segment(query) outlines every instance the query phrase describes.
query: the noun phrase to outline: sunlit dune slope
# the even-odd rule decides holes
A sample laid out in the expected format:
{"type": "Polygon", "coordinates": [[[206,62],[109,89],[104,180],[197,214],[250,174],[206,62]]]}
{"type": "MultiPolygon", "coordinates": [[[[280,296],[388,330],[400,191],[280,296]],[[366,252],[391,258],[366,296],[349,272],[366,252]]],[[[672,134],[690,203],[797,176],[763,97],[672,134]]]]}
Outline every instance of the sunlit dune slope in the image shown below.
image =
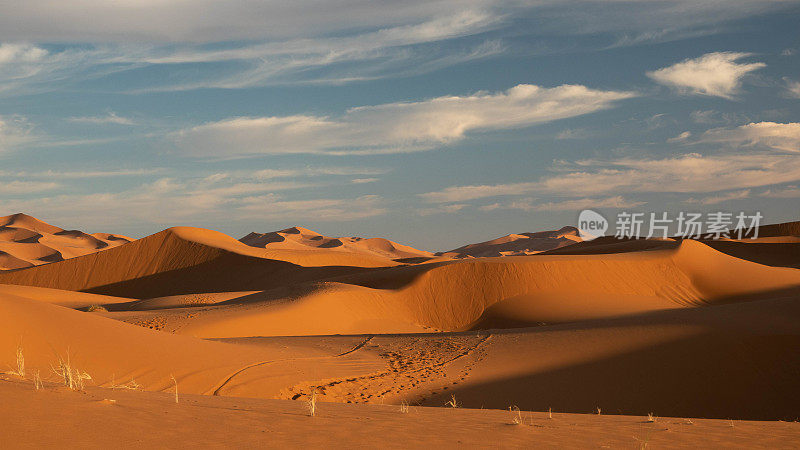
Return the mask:
{"type": "Polygon", "coordinates": [[[0,296],[7,295],[39,301],[69,308],[86,308],[91,306],[110,305],[129,302],[132,299],[86,293],[77,291],[71,291],[29,286],[0,284],[0,296]]]}
{"type": "Polygon", "coordinates": [[[270,251],[247,246],[226,235],[214,231],[187,227],[176,227],[108,250],[52,264],[12,272],[0,273],[0,283],[24,285],[88,292],[122,297],[147,298],[186,293],[250,290],[259,290],[363,270],[367,268],[398,264],[386,259],[339,252],[270,251]]]}
{"type": "Polygon", "coordinates": [[[153,312],[117,313],[119,318],[134,322],[145,322],[155,316],[166,323],[164,329],[204,337],[295,335],[347,333],[386,333],[431,330],[449,331],[466,329],[525,326],[606,317],[664,309],[694,307],[734,301],[747,301],[795,292],[800,288],[800,270],[770,267],[731,257],[695,241],[685,241],[669,249],[598,255],[531,256],[496,258],[481,258],[411,266],[394,267],[332,278],[327,281],[303,284],[231,297],[213,306],[192,309],[192,319],[184,319],[184,309],[168,310],[178,299],[152,300],[153,312]]]}
{"type": "Polygon", "coordinates": [[[588,413],[600,406],[604,414],[656,414],[660,416],[740,418],[771,420],[797,417],[800,391],[796,388],[797,358],[790,357],[800,342],[800,308],[795,298],[787,297],[698,308],[652,312],[617,318],[523,329],[420,335],[347,336],[238,339],[215,342],[144,329],[99,316],[7,294],[0,294],[0,354],[11,369],[17,348],[23,349],[27,374],[38,371],[45,380],[56,381],[50,366],[66,356],[74,367],[92,376],[87,384],[105,387],[124,386],[170,392],[174,374],[181,392],[271,398],[305,398],[312,387],[319,393],[319,401],[346,401],[441,406],[454,394],[459,404],[466,407],[504,409],[513,404],[524,410],[588,413]]]}
{"type": "Polygon", "coordinates": [[[26,376],[31,377],[37,370],[43,380],[58,380],[51,367],[58,367],[59,360],[69,361],[73,368],[89,375],[88,385],[105,387],[124,386],[150,390],[169,390],[172,386],[171,375],[176,378],[182,393],[217,394],[239,371],[271,361],[285,361],[284,365],[261,379],[257,386],[245,391],[244,396],[274,396],[288,383],[297,382],[309,376],[344,376],[376,370],[384,366],[380,357],[368,351],[338,360],[336,355],[305,342],[288,348],[284,345],[262,345],[257,347],[214,342],[168,333],[163,333],[113,320],[93,313],[81,312],[0,291],[0,361],[9,368],[14,367],[14,356],[19,348],[24,356],[26,376]],[[291,363],[292,359],[309,360],[291,363]]]}
{"type": "Polygon", "coordinates": [[[60,261],[114,247],[133,240],[124,236],[102,233],[89,234],[76,230],[65,230],[24,214],[19,213],[12,215],[0,217],[0,270],[13,270],[60,261]]]}

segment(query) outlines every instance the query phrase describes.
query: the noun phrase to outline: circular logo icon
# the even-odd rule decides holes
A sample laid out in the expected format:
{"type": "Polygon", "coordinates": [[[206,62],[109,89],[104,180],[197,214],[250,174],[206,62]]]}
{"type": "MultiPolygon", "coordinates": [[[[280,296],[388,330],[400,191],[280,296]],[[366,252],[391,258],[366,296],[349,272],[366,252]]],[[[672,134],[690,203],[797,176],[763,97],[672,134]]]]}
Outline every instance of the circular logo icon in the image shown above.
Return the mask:
{"type": "Polygon", "coordinates": [[[578,219],[578,228],[580,236],[584,241],[589,241],[601,236],[608,230],[609,223],[600,213],[587,209],[580,212],[578,219]]]}

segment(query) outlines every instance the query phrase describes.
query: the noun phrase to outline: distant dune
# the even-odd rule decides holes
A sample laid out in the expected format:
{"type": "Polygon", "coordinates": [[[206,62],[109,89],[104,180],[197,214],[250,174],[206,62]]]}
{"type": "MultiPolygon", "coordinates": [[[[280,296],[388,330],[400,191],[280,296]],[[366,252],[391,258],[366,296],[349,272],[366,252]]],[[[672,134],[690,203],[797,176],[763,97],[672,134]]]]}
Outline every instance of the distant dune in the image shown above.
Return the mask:
{"type": "Polygon", "coordinates": [[[105,233],[88,234],[77,230],[67,230],[48,224],[28,215],[19,213],[13,215],[0,217],[0,270],[7,270],[18,269],[60,261],[114,247],[132,241],[129,237],[105,233]]]}
{"type": "Polygon", "coordinates": [[[251,233],[239,240],[244,243],[251,246],[273,250],[313,250],[326,249],[381,257],[390,259],[421,258],[429,258],[433,256],[432,252],[423,251],[382,238],[341,237],[337,238],[327,237],[313,231],[300,227],[292,227],[281,231],[266,233],[251,233]]]}
{"type": "Polygon", "coordinates": [[[529,233],[512,234],[484,242],[466,245],[446,252],[437,253],[437,255],[450,256],[458,258],[473,257],[516,256],[534,254],[574,244],[582,241],[576,227],[567,226],[558,230],[529,233]]]}

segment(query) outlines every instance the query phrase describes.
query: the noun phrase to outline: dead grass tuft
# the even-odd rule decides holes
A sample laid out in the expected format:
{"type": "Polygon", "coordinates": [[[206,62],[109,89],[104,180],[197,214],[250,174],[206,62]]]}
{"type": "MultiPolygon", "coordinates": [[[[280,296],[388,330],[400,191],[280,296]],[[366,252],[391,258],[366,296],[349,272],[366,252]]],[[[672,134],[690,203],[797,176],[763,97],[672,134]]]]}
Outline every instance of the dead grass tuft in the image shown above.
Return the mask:
{"type": "Polygon", "coordinates": [[[447,403],[446,401],[445,406],[449,406],[453,408],[459,408],[461,405],[458,403],[454,394],[451,394],[451,398],[447,403]]]}
{"type": "Polygon", "coordinates": [[[307,401],[307,407],[309,411],[309,415],[312,417],[315,417],[317,408],[317,396],[316,389],[312,389],[311,393],[307,401]]]}
{"type": "Polygon", "coordinates": [[[59,360],[57,366],[52,368],[53,372],[61,379],[65,386],[69,388],[70,390],[81,391],[85,389],[85,382],[93,379],[89,374],[73,366],[70,359],[69,353],[67,353],[67,357],[62,359],[59,355],[59,360]]]}

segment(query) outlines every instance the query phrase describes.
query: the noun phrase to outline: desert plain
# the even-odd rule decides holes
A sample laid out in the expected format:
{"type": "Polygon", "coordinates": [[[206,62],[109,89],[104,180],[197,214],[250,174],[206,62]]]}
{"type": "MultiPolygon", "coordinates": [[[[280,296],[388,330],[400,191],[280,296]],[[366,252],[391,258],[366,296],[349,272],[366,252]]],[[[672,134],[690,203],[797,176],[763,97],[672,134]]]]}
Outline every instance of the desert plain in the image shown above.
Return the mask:
{"type": "Polygon", "coordinates": [[[170,228],[144,238],[66,230],[21,213],[0,218],[0,440],[3,448],[214,447],[364,447],[397,448],[445,447],[716,448],[798,448],[800,440],[800,221],[763,226],[757,239],[599,239],[583,242],[575,228],[515,234],[434,254],[382,238],[328,237],[298,226],[275,232],[254,232],[238,240],[217,231],[187,227],[170,228]]]}

